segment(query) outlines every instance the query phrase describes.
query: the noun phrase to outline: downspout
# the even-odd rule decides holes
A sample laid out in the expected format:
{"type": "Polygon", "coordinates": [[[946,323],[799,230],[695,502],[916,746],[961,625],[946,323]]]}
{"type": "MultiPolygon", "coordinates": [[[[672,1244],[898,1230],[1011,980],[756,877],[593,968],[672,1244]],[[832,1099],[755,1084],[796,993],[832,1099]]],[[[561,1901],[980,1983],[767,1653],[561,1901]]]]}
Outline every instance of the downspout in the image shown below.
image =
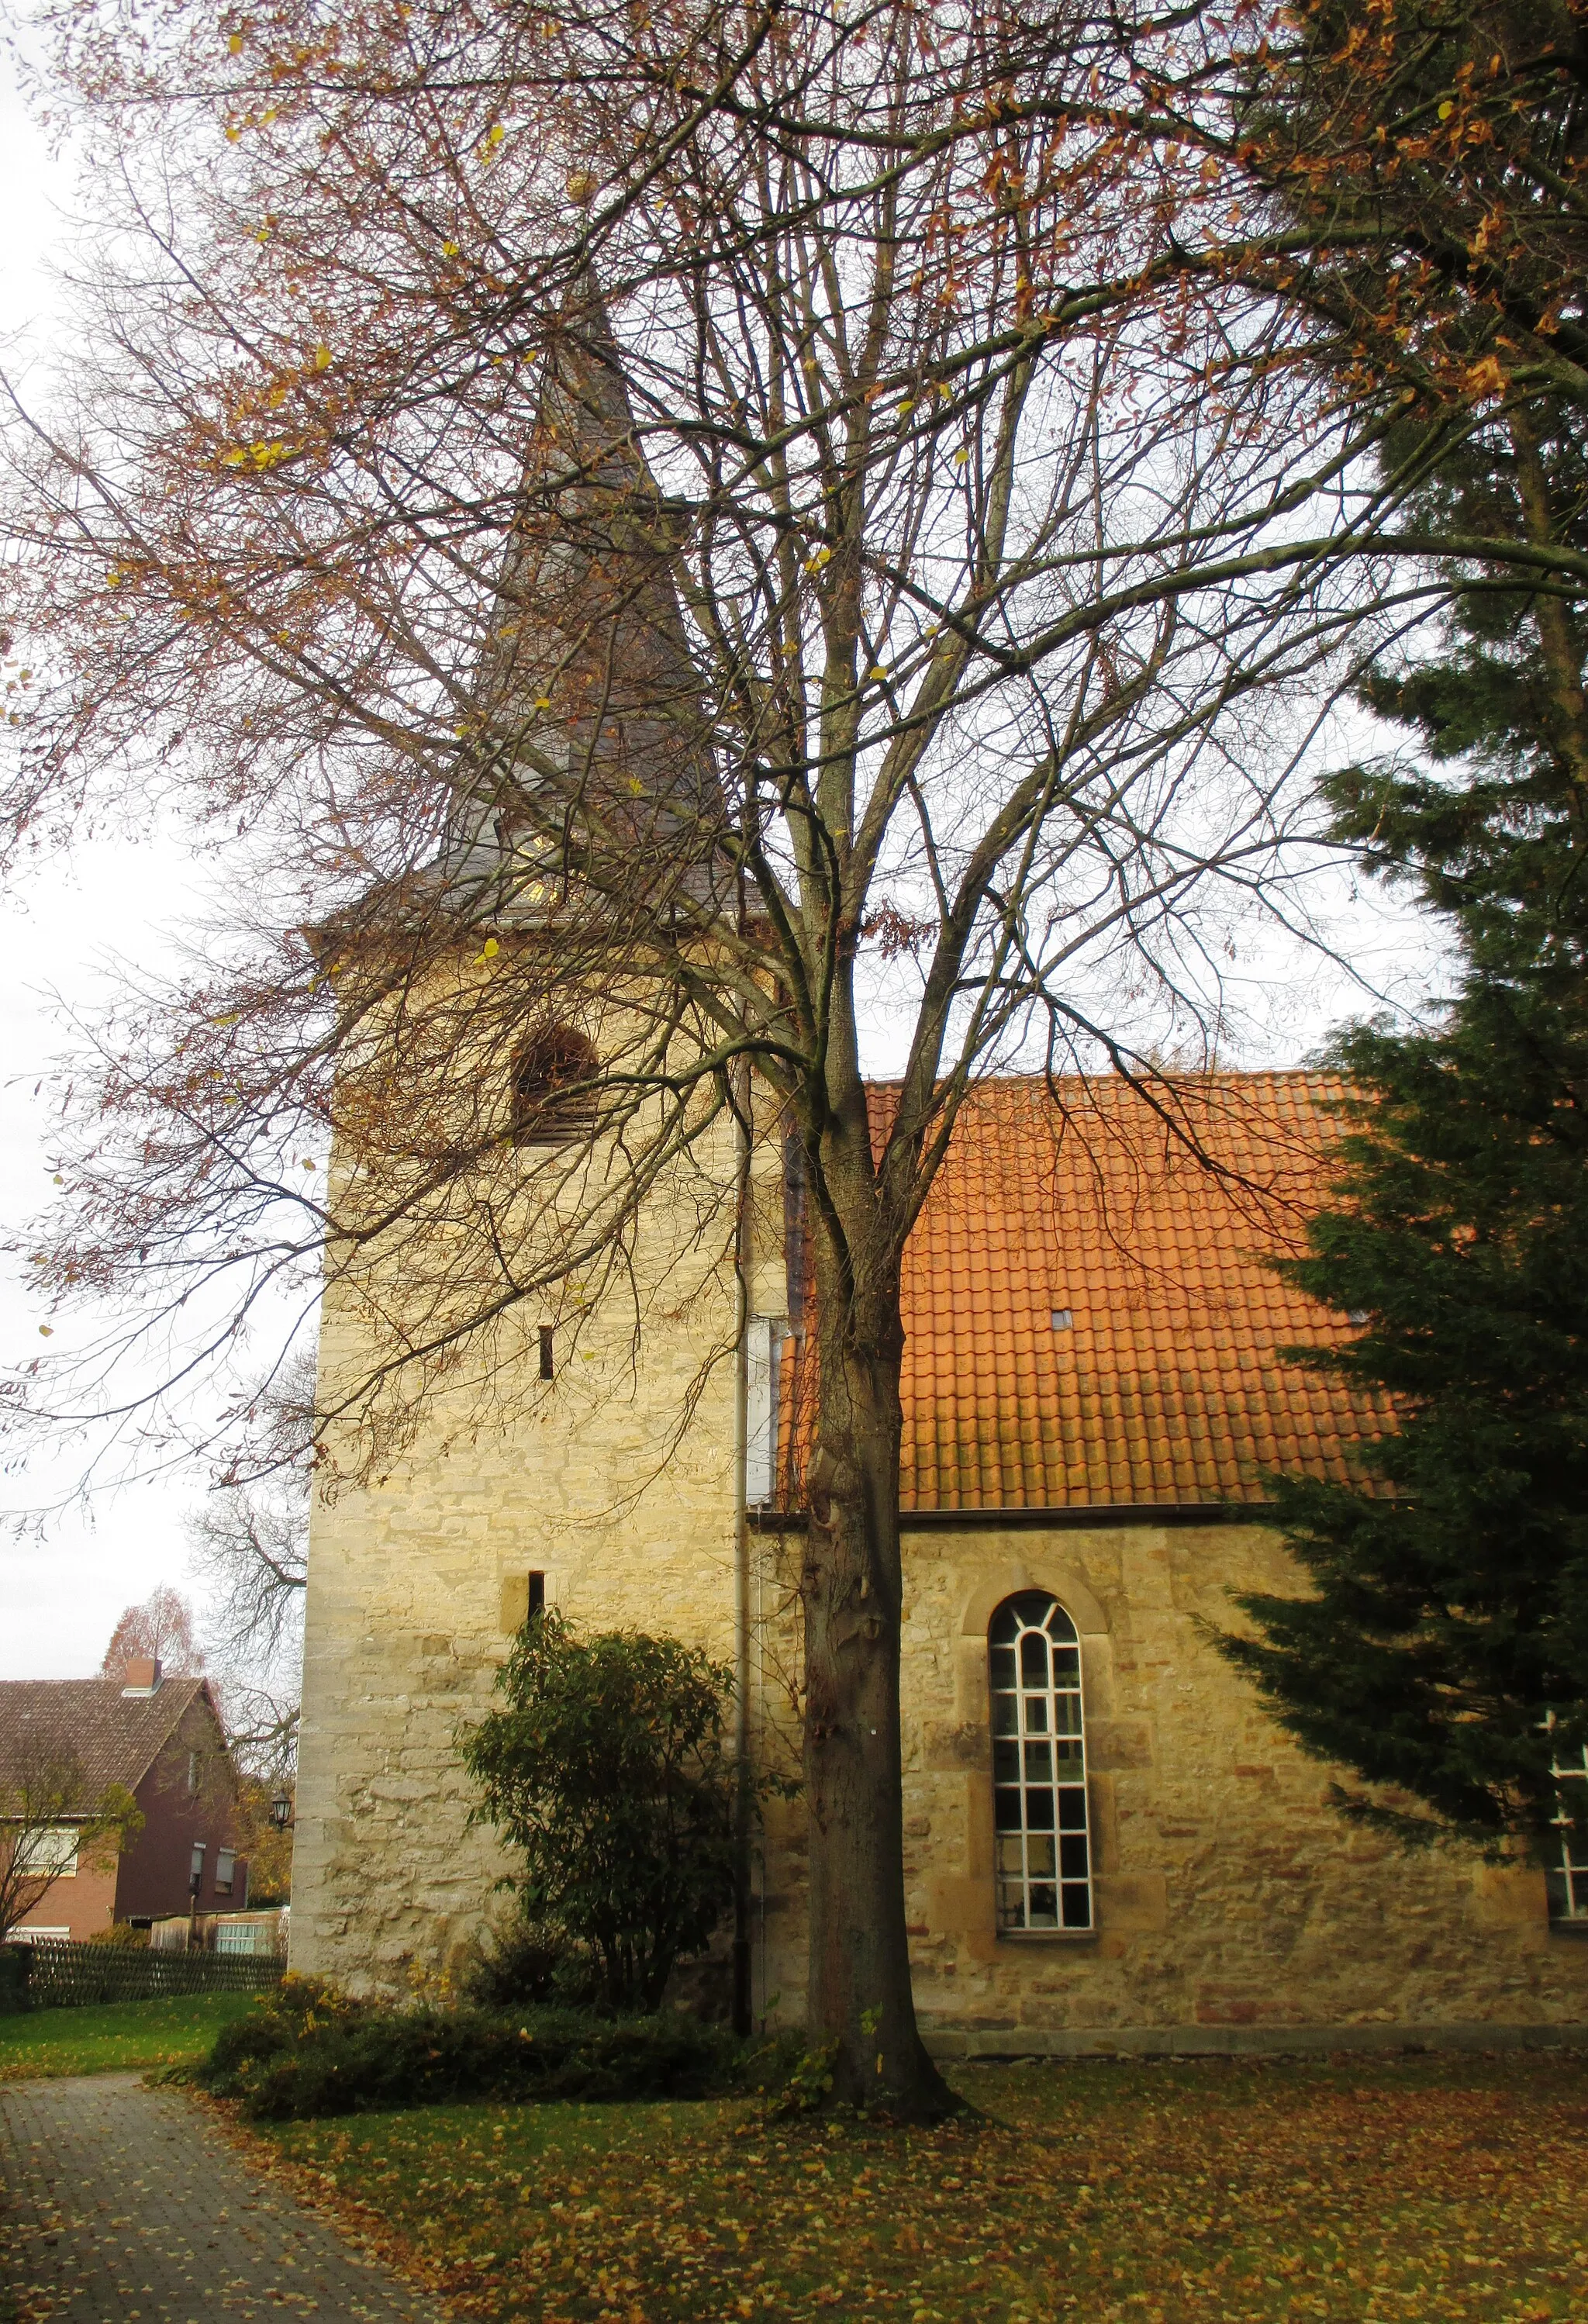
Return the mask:
{"type": "Polygon", "coordinates": [[[751,1545],[747,1495],[751,1301],[749,1236],[751,1210],[751,1074],[747,1058],[734,1067],[736,1153],[736,1206],[734,1228],[736,1342],[734,1374],[734,1673],[733,1844],[734,1932],[732,1959],[732,2024],[736,2034],[748,2035],[752,2028],[752,1897],[753,1789],[751,1762],[751,1545]]]}

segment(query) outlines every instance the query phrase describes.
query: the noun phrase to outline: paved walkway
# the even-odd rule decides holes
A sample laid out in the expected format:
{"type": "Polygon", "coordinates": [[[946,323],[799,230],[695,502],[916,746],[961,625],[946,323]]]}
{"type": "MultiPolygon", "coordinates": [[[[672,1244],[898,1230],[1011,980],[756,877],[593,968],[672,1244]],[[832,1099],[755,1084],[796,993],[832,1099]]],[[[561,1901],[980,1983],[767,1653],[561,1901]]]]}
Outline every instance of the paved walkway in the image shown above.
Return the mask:
{"type": "Polygon", "coordinates": [[[294,2314],[380,2324],[440,2324],[441,2310],[357,2252],[325,2218],[298,2204],[285,2188],[247,2164],[200,2107],[174,2092],[144,2089],[134,2075],[114,2075],[0,2085],[0,2319],[21,2324],[62,2319],[70,2324],[209,2324],[209,2319],[294,2314]]]}

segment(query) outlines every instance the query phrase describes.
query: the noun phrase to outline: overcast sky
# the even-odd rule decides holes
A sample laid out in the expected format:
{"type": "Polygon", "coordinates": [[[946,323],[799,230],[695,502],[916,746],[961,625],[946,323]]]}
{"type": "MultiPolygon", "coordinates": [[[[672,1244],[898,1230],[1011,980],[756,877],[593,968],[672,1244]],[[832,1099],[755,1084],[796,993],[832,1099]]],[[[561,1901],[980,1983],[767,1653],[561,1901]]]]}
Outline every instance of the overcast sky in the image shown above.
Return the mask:
{"type": "MultiPolygon", "coordinates": [[[[166,849],[130,849],[121,841],[113,849],[88,850],[75,864],[36,875],[0,915],[0,1217],[7,1236],[32,1215],[49,1189],[49,1093],[33,1088],[63,1041],[49,994],[57,990],[72,1005],[89,1008],[117,958],[149,958],[163,925],[181,916],[184,867],[166,849]]],[[[187,1559],[180,1518],[197,1495],[191,1480],[179,1485],[130,1487],[101,1499],[90,1514],[74,1507],[48,1523],[40,1538],[0,1536],[0,1678],[80,1676],[96,1671],[119,1611],[163,1580],[184,1587],[187,1559]]],[[[71,212],[72,181],[20,104],[6,60],[0,66],[0,323],[9,370],[27,347],[46,351],[59,326],[47,259],[71,212]]],[[[69,1496],[81,1467],[80,1451],[64,1450],[59,1460],[22,1475],[0,1471],[0,1507],[14,1512],[69,1496]]],[[[39,1310],[14,1276],[0,1276],[0,1368],[8,1370],[38,1349],[39,1310]]]]}
{"type": "MultiPolygon", "coordinates": [[[[116,962],[154,963],[193,909],[194,877],[170,842],[131,847],[119,836],[113,846],[86,848],[73,863],[41,870],[0,918],[0,1218],[7,1235],[27,1222],[49,1191],[51,1119],[48,1069],[68,1038],[59,1008],[90,1013],[116,977],[116,962]]],[[[125,1484],[82,1507],[74,1498],[83,1449],[69,1445],[24,1473],[0,1468],[0,1514],[57,1509],[19,1532],[0,1529],[0,1678],[80,1676],[95,1672],[119,1612],[163,1581],[191,1590],[181,1521],[203,1490],[197,1476],[125,1484]]],[[[7,224],[0,244],[0,334],[8,371],[44,363],[64,327],[49,259],[65,244],[72,208],[72,178],[28,117],[0,59],[0,207],[7,224]]],[[[1249,1062],[1299,1063],[1334,1021],[1365,1004],[1344,976],[1266,943],[1245,964],[1252,1015],[1249,1062]]],[[[1331,931],[1379,993],[1415,991],[1428,972],[1426,939],[1406,916],[1350,900],[1335,883],[1331,931]]],[[[0,1371],[37,1352],[42,1314],[19,1275],[0,1273],[0,1371]]],[[[877,1025],[882,1051],[889,1047],[886,1026],[877,1025]]]]}

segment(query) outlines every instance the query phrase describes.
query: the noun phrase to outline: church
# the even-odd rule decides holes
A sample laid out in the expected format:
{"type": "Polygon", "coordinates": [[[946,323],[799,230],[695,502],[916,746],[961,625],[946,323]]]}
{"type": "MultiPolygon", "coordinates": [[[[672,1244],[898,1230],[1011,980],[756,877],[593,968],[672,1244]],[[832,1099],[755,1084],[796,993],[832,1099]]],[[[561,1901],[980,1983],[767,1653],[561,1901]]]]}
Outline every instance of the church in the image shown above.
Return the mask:
{"type": "MultiPolygon", "coordinates": [[[[1272,1271],[1315,1204],[1341,1092],[1325,1075],[1216,1072],[1164,1077],[1156,1105],[1117,1074],[973,1082],[904,1257],[902,1711],[905,1877],[916,2014],[939,2055],[1164,2052],[1572,2039],[1588,2003],[1588,1877],[1578,1821],[1553,1872],[1442,1846],[1413,1857],[1329,1805],[1335,1771],[1304,1756],[1216,1649],[1241,1592],[1300,1587],[1263,1504],[1274,1471],[1346,1477],[1356,1452],[1392,1422],[1283,1352],[1352,1331],[1352,1319],[1313,1309],[1272,1271]]],[[[505,1304],[491,1351],[504,1393],[493,1411],[443,1381],[389,1458],[345,1463],[313,1510],[292,1904],[292,1964],[357,1990],[399,1992],[448,1968],[503,1906],[503,1854],[471,1815],[456,1735],[485,1710],[513,1635],[536,1606],[558,1606],[578,1626],[674,1633],[733,1667],[744,1745],[765,1771],[797,1773],[802,1683],[799,1587],[810,1354],[804,1184],[776,1096],[750,1079],[742,1107],[650,1187],[622,1254],[626,1300],[505,1304]]],[[[535,622],[585,639],[603,707],[568,715],[514,663],[489,681],[539,735],[585,729],[589,779],[618,802],[617,848],[648,861],[706,821],[716,782],[669,566],[673,537],[642,463],[615,351],[597,316],[572,388],[551,382],[544,434],[566,465],[568,523],[537,568],[507,563],[497,642],[532,656],[535,622]],[[584,613],[602,584],[621,609],[595,644],[584,613]]],[[[742,1871],[737,1958],[757,2022],[799,2024],[807,1978],[805,1821],[799,1797],[771,1802],[742,1871]]],[[[577,1131],[554,1094],[601,1026],[542,1021],[512,1065],[480,1074],[452,1042],[464,1107],[494,1169],[508,1174],[577,1131]]],[[[405,1286],[379,1282],[379,1237],[367,1281],[332,1267],[321,1311],[319,1409],[346,1409],[346,1383],[381,1369],[405,1286]]],[[[520,899],[502,939],[549,945],[521,916],[539,876],[515,868],[513,830],[487,801],[464,808],[437,863],[442,884],[520,899]]],[[[501,945],[433,968],[464,1025],[501,945]]],[[[724,907],[713,868],[684,865],[706,927],[724,907]]],[[[872,1090],[873,1135],[894,1101],[872,1090]]]]}
{"type": "MultiPolygon", "coordinates": [[[[1416,1854],[1345,1822],[1326,1798],[1336,1772],[1302,1754],[1217,1652],[1211,1634],[1240,1623],[1231,1593],[1299,1587],[1282,1544],[1264,1524],[1263,1476],[1277,1470],[1346,1476],[1355,1449],[1390,1422],[1281,1352],[1349,1332],[1271,1271],[1313,1202],[1338,1090],[1325,1075],[1286,1072],[1184,1076],[1175,1087],[1189,1143],[1119,1079],[990,1079],[973,1092],[906,1256],[903,1473],[905,1871],[917,2014],[938,2055],[1148,2053],[1574,2040],[1588,2001],[1588,1865],[1496,1866],[1455,1845],[1416,1854]]],[[[797,1612],[802,1333],[797,1194],[777,1137],[757,1139],[744,1263],[750,1314],[732,1365],[702,1368],[714,1336],[734,1333],[731,1285],[707,1267],[635,1351],[596,1341],[566,1363],[549,1327],[524,1335],[534,1387],[511,1425],[461,1433],[444,1410],[382,1478],[318,1508],[312,1537],[293,1901],[292,1962],[356,1988],[396,1991],[446,1965],[493,1915],[503,1858],[476,1827],[452,1737],[484,1708],[514,1628],[542,1601],[585,1625],[673,1632],[736,1665],[752,1750],[765,1766],[797,1769],[799,1659],[797,1612]]],[[[750,1869],[752,1998],[757,2021],[799,2022],[806,1941],[799,1799],[770,1806],[750,1869]]],[[[355,1326],[330,1303],[321,1364],[333,1371],[355,1326]]],[[[664,1240],[678,1227],[660,1200],[649,1231],[664,1240]]]]}

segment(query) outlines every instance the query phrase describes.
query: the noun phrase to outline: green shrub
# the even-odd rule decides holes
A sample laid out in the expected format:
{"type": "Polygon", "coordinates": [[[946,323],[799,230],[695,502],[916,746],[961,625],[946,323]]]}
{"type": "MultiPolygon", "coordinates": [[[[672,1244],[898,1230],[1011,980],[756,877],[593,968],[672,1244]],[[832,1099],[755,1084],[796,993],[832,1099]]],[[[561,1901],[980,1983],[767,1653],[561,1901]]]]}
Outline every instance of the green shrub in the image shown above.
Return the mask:
{"type": "Polygon", "coordinates": [[[517,1916],[504,1927],[475,1944],[460,1979],[465,1998],[483,2007],[513,2009],[527,2006],[588,2009],[602,2004],[606,1995],[601,1963],[586,1949],[570,1943],[562,1932],[517,1916]]]}
{"type": "Polygon", "coordinates": [[[195,2078],[217,2095],[237,2098],[252,2118],[279,2120],[487,2098],[511,2101],[695,2098],[781,2085],[799,2046],[783,2038],[748,2044],[679,2014],[612,2021],[577,2011],[411,2008],[351,1999],[313,1978],[289,1976],[249,2017],[225,2028],[195,2078]]]}
{"type": "Polygon", "coordinates": [[[473,1820],[493,1823],[524,1861],[515,1882],[524,1923],[599,1965],[604,1999],[615,2011],[655,2010],[676,1961],[703,1952],[732,1895],[734,1768],[723,1738],[732,1671],[676,1639],[625,1631],[579,1637],[562,1616],[549,1609],[526,1622],[496,1683],[505,1703],[457,1738],[462,1759],[482,1794],[473,1820]]]}

